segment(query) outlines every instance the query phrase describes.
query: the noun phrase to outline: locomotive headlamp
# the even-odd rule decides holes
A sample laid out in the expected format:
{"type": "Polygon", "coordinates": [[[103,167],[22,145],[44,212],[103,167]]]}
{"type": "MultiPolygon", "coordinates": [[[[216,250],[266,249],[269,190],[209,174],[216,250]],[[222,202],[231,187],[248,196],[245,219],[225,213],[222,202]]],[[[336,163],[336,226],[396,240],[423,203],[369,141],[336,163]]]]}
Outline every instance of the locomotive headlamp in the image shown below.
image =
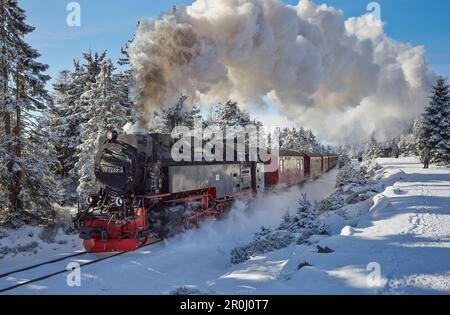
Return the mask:
{"type": "Polygon", "coordinates": [[[122,207],[124,203],[122,198],[118,197],[115,199],[115,202],[116,206],[121,207],[122,207]]]}
{"type": "Polygon", "coordinates": [[[106,137],[108,141],[115,141],[117,139],[118,135],[117,131],[116,131],[112,130],[114,131],[109,131],[106,133],[106,137]]]}
{"type": "Polygon", "coordinates": [[[92,196],[88,196],[86,199],[87,204],[92,205],[94,202],[94,198],[92,196]]]}

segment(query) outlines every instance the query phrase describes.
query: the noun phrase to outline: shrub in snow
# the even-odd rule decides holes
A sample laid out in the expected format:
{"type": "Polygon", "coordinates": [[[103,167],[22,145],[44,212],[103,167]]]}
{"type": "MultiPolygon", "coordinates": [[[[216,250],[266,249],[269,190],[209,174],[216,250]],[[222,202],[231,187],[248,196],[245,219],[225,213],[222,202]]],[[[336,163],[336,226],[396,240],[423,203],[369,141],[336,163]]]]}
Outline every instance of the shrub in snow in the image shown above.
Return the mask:
{"type": "Polygon", "coordinates": [[[280,230],[272,231],[264,227],[262,227],[260,232],[256,233],[254,240],[250,244],[242,246],[236,248],[231,251],[231,263],[236,264],[244,262],[248,260],[253,256],[284,248],[288,246],[294,242],[295,238],[294,234],[288,231],[284,230],[280,230]]]}
{"type": "Polygon", "coordinates": [[[345,203],[348,204],[354,204],[365,201],[366,200],[372,197],[376,194],[376,192],[369,189],[370,190],[361,191],[352,193],[347,197],[345,199],[345,203]]]}
{"type": "Polygon", "coordinates": [[[39,244],[38,243],[34,241],[24,245],[19,245],[16,247],[11,247],[3,246],[5,247],[0,247],[0,260],[4,257],[9,254],[16,254],[24,252],[36,252],[36,250],[39,246],[39,244]]]}
{"type": "Polygon", "coordinates": [[[284,248],[292,244],[297,238],[297,243],[305,243],[312,234],[326,234],[326,226],[318,220],[318,213],[303,193],[300,199],[297,210],[294,214],[286,213],[283,217],[280,226],[274,231],[264,227],[256,234],[252,242],[246,245],[235,248],[231,252],[231,263],[236,264],[249,260],[253,256],[284,248]]]}
{"type": "Polygon", "coordinates": [[[348,164],[341,169],[338,173],[336,179],[336,187],[341,188],[350,184],[356,185],[363,186],[367,184],[367,179],[366,177],[367,173],[365,169],[366,168],[356,167],[352,164],[348,164]]]}
{"type": "Polygon", "coordinates": [[[337,210],[341,208],[346,204],[341,192],[336,192],[338,193],[334,193],[327,198],[323,200],[317,204],[317,210],[320,212],[333,211],[337,210]]]}
{"type": "Polygon", "coordinates": [[[380,164],[379,165],[375,159],[371,159],[373,160],[369,160],[367,166],[367,173],[371,176],[377,171],[383,168],[382,167],[380,164]]]}
{"type": "Polygon", "coordinates": [[[321,234],[326,233],[326,229],[324,225],[318,220],[318,213],[307,198],[305,194],[302,194],[299,203],[296,213],[293,214],[287,213],[283,216],[282,221],[279,227],[279,230],[286,230],[295,233],[310,234],[308,235],[317,234],[321,234]]]}

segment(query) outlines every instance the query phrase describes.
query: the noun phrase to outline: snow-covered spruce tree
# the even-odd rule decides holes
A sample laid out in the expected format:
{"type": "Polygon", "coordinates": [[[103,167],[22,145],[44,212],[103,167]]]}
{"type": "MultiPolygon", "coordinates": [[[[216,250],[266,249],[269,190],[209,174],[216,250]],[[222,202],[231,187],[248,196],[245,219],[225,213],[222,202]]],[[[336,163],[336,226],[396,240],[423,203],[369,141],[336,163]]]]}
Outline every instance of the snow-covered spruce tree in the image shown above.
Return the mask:
{"type": "Polygon", "coordinates": [[[305,134],[307,145],[306,143],[307,147],[306,148],[308,152],[320,152],[321,150],[320,145],[318,142],[316,137],[311,130],[307,130],[305,134]]]}
{"type": "Polygon", "coordinates": [[[314,234],[322,234],[326,233],[326,229],[324,225],[318,220],[318,213],[315,208],[307,198],[306,194],[301,194],[298,204],[297,210],[292,214],[288,212],[283,216],[282,221],[278,229],[281,230],[286,230],[295,233],[300,233],[299,242],[304,241],[314,234]]]}
{"type": "Polygon", "coordinates": [[[49,171],[50,166],[53,161],[50,151],[46,149],[46,135],[40,128],[39,122],[44,119],[50,98],[45,88],[45,84],[50,78],[42,73],[49,67],[36,61],[41,55],[23,40],[25,36],[35,29],[25,23],[26,16],[24,11],[18,5],[16,0],[0,0],[0,108],[2,119],[0,134],[2,148],[0,152],[2,156],[0,182],[1,198],[5,199],[0,203],[0,207],[3,223],[16,227],[21,224],[42,222],[53,215],[52,204],[56,199],[55,189],[49,171]]]}
{"type": "Polygon", "coordinates": [[[132,100],[132,92],[134,88],[133,70],[130,65],[130,61],[128,52],[129,46],[133,40],[128,40],[125,44],[121,49],[122,57],[118,60],[117,64],[120,66],[119,71],[117,74],[118,81],[122,91],[120,94],[123,98],[122,103],[127,104],[126,107],[132,108],[131,115],[130,120],[131,118],[133,125],[137,118],[136,109],[132,100]]]}
{"type": "Polygon", "coordinates": [[[93,160],[99,137],[104,134],[109,130],[123,126],[132,120],[132,110],[127,102],[124,103],[124,91],[121,87],[121,83],[118,77],[113,73],[114,67],[111,61],[108,59],[101,64],[100,73],[97,75],[95,83],[91,84],[89,90],[82,95],[81,100],[86,105],[84,109],[83,122],[81,126],[81,143],[78,147],[79,154],[76,166],[80,180],[77,191],[81,196],[93,190],[95,185],[93,160]]]}
{"type": "Polygon", "coordinates": [[[378,158],[382,156],[382,151],[379,144],[376,139],[374,133],[372,133],[370,137],[366,146],[365,151],[363,156],[364,160],[372,160],[378,158]]]}
{"type": "Polygon", "coordinates": [[[297,137],[295,129],[285,128],[284,128],[280,137],[280,148],[283,150],[297,150],[299,146],[298,143],[298,137],[297,137]]]}
{"type": "MultiPolygon", "coordinates": [[[[78,185],[79,171],[76,166],[80,152],[78,150],[81,140],[81,126],[86,120],[86,111],[87,105],[82,96],[84,92],[90,89],[91,85],[95,83],[96,78],[100,71],[100,66],[106,57],[106,53],[97,53],[87,52],[83,54],[83,64],[78,60],[73,60],[73,68],[71,71],[65,70],[60,73],[53,86],[53,95],[54,104],[51,108],[47,128],[50,134],[49,141],[58,157],[58,162],[52,170],[59,183],[65,189],[65,195],[63,203],[70,203],[75,201],[78,195],[76,189],[78,185]]],[[[121,88],[123,91],[123,84],[121,88]]]]}
{"type": "Polygon", "coordinates": [[[414,156],[420,156],[420,139],[422,138],[423,128],[423,117],[417,117],[414,121],[412,125],[406,130],[404,134],[391,140],[390,143],[395,146],[398,150],[400,155],[409,156],[413,155],[414,156]]]}
{"type": "Polygon", "coordinates": [[[412,128],[412,136],[409,142],[408,140],[407,146],[409,153],[418,156],[420,155],[420,139],[422,138],[422,134],[424,131],[424,126],[423,128],[424,121],[423,117],[417,117],[414,121],[412,128]]]}
{"type": "Polygon", "coordinates": [[[187,98],[186,96],[182,96],[174,106],[164,109],[156,115],[155,119],[156,123],[153,131],[158,132],[167,133],[171,133],[175,127],[180,126],[185,126],[191,129],[194,127],[194,123],[195,119],[201,118],[200,114],[200,110],[195,106],[191,108],[186,104],[187,98]]]}
{"type": "Polygon", "coordinates": [[[430,148],[430,162],[450,164],[450,92],[449,87],[444,78],[440,77],[433,88],[433,93],[430,99],[429,106],[426,107],[423,122],[423,134],[420,142],[421,152],[426,145],[430,148]]]}
{"type": "Polygon", "coordinates": [[[76,201],[76,178],[71,174],[76,162],[76,149],[79,143],[79,135],[78,124],[80,120],[80,113],[75,104],[75,100],[71,94],[73,91],[75,81],[73,81],[74,74],[67,70],[63,70],[59,74],[53,86],[53,103],[50,107],[47,124],[43,129],[49,134],[48,141],[50,147],[56,155],[57,160],[52,169],[55,178],[64,191],[64,197],[60,203],[64,204],[76,201]]]}
{"type": "Polygon", "coordinates": [[[228,101],[224,104],[219,104],[216,111],[216,122],[221,126],[246,126],[251,123],[251,119],[249,113],[240,109],[237,102],[228,101]]]}
{"type": "Polygon", "coordinates": [[[338,154],[338,166],[339,168],[343,168],[346,165],[351,163],[351,158],[350,160],[351,152],[351,146],[349,145],[341,145],[338,149],[337,156],[338,154]]]}

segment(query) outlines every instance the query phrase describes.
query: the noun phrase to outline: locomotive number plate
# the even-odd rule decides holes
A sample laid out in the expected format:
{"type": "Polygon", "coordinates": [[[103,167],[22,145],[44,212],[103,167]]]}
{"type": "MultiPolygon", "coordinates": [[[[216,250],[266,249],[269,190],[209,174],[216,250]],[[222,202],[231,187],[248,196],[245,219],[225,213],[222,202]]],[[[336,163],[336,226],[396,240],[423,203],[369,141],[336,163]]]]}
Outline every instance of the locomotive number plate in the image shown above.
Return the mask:
{"type": "Polygon", "coordinates": [[[124,171],[123,167],[111,166],[100,165],[102,166],[100,168],[103,173],[116,174],[120,174],[124,173],[124,171]]]}

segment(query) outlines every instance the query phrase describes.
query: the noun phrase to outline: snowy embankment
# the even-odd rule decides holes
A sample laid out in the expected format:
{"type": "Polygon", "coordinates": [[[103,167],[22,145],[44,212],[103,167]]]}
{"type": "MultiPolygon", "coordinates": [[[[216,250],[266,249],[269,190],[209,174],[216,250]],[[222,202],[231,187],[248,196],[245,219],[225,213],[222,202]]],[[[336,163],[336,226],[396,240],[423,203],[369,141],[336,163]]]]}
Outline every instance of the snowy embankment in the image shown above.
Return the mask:
{"type": "Polygon", "coordinates": [[[305,184],[301,189],[293,188],[268,195],[256,201],[244,212],[246,205],[237,205],[228,218],[222,221],[213,222],[162,243],[82,268],[81,287],[70,287],[66,285],[66,275],[61,275],[8,292],[12,294],[22,293],[35,294],[168,294],[173,292],[215,294],[343,294],[450,293],[450,170],[446,168],[434,168],[425,170],[413,159],[382,159],[378,162],[385,167],[377,172],[380,181],[355,188],[344,196],[345,202],[338,196],[333,196],[328,204],[337,210],[322,213],[321,218],[331,235],[313,235],[304,243],[293,242],[285,248],[256,255],[241,264],[230,264],[230,250],[247,244],[253,240],[253,234],[263,226],[273,229],[278,227],[286,210],[295,211],[301,191],[306,192],[311,201],[318,201],[330,195],[333,191],[336,169],[315,182],[305,184]],[[332,253],[318,253],[317,246],[332,249],[332,253]]]}

